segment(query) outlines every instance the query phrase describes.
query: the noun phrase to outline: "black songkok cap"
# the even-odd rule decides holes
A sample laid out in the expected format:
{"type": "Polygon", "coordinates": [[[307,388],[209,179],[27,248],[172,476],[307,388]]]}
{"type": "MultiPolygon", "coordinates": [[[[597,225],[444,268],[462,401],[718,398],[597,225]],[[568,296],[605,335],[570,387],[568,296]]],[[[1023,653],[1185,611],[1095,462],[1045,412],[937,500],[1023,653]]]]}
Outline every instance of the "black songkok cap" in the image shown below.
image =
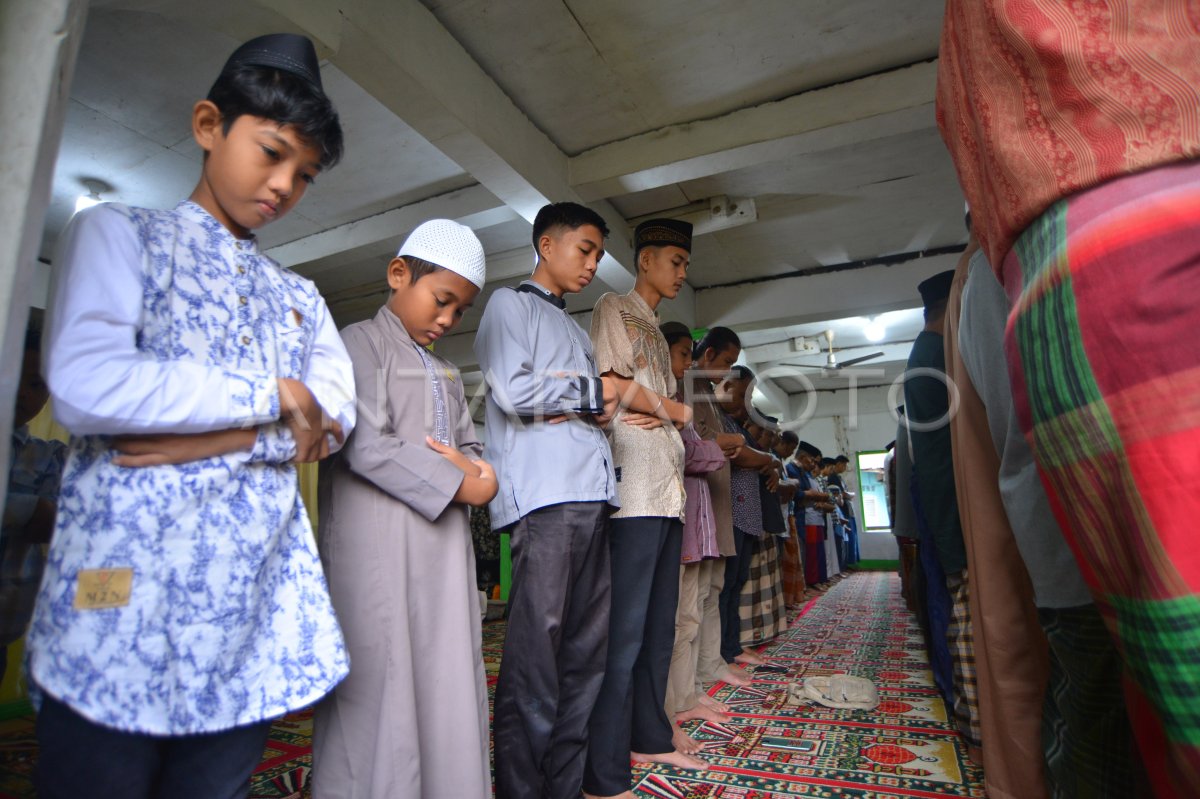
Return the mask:
{"type": "Polygon", "coordinates": [[[244,43],[233,52],[222,69],[223,73],[235,67],[244,65],[274,68],[297,75],[311,83],[319,90],[323,91],[317,57],[314,45],[307,37],[297,34],[279,33],[260,36],[244,43]]]}
{"type": "Polygon", "coordinates": [[[954,270],[947,270],[925,280],[918,284],[917,288],[921,296],[924,306],[928,307],[948,298],[954,275],[954,270]]]}
{"type": "Polygon", "coordinates": [[[812,457],[819,458],[822,456],[821,451],[813,445],[804,441],[800,441],[798,444],[798,449],[812,457]]]}
{"type": "Polygon", "coordinates": [[[649,245],[666,246],[676,246],[684,249],[690,253],[693,226],[689,222],[666,218],[647,220],[641,223],[635,228],[634,242],[635,252],[639,251],[644,247],[649,245]]]}

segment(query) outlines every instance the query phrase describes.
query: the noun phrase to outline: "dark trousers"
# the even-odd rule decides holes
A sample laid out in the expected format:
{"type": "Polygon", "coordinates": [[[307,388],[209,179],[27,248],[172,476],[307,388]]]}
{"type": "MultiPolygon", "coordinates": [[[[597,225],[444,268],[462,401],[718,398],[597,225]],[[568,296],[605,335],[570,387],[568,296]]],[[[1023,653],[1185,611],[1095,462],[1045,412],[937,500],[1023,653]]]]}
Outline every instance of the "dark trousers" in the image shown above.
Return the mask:
{"type": "Polygon", "coordinates": [[[583,784],[585,792],[608,797],[631,789],[630,751],[656,755],[673,751],[673,723],[664,709],[666,690],[674,643],[683,524],[676,518],[638,517],[610,520],[609,534],[612,563],[612,599],[608,652],[603,683],[589,725],[589,746],[583,784]]]}
{"type": "Polygon", "coordinates": [[[508,623],[495,699],[493,727],[497,799],[579,799],[587,741],[587,725],[603,678],[609,625],[610,559],[606,526],[608,507],[604,502],[563,503],[541,508],[520,519],[511,532],[512,584],[507,605],[508,623]]]}
{"type": "Polygon", "coordinates": [[[250,776],[260,762],[271,725],[269,721],[216,733],[166,737],[124,732],[97,725],[44,693],[36,724],[39,752],[35,778],[37,794],[42,799],[77,799],[81,797],[119,797],[123,799],[242,799],[250,794],[250,776]]]}
{"type": "Polygon", "coordinates": [[[732,663],[737,655],[742,654],[741,637],[740,598],[744,586],[748,580],[752,557],[754,537],[748,535],[735,526],[733,530],[735,543],[735,556],[726,558],[725,569],[725,581],[719,597],[719,605],[721,628],[721,654],[726,663],[732,663]]]}

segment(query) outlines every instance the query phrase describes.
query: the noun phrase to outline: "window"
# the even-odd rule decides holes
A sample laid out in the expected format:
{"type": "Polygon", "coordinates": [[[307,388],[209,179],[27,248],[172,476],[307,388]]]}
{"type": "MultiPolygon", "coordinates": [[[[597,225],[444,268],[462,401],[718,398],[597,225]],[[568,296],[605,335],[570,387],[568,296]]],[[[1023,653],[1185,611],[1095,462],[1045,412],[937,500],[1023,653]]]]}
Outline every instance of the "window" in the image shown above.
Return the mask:
{"type": "Polygon", "coordinates": [[[871,451],[857,453],[858,483],[860,487],[860,499],[864,529],[869,532],[888,532],[892,528],[887,499],[887,485],[885,477],[885,465],[886,451],[871,451]]]}

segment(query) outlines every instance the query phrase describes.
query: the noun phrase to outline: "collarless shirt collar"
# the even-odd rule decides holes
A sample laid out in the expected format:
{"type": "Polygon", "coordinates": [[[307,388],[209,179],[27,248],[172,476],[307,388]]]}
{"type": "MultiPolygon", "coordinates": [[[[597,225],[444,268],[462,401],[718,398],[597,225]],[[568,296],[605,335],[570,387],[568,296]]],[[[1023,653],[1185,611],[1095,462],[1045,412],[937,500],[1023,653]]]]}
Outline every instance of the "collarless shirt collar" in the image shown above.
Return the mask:
{"type": "Polygon", "coordinates": [[[230,246],[245,254],[255,255],[259,254],[257,237],[252,235],[249,239],[240,239],[234,236],[224,225],[200,205],[191,200],[183,200],[176,207],[176,213],[183,217],[203,226],[211,233],[215,235],[219,242],[230,246]]]}
{"type": "Polygon", "coordinates": [[[645,314],[648,319],[652,319],[656,325],[661,321],[656,311],[650,307],[643,297],[634,290],[632,290],[627,293],[626,297],[645,314]]]}
{"type": "Polygon", "coordinates": [[[533,289],[535,294],[561,310],[565,310],[566,303],[564,299],[555,295],[546,288],[532,279],[526,279],[521,285],[529,287],[533,289]]]}
{"type": "Polygon", "coordinates": [[[402,322],[396,314],[385,304],[380,308],[375,317],[376,320],[382,324],[400,340],[406,343],[415,343],[402,322]]]}

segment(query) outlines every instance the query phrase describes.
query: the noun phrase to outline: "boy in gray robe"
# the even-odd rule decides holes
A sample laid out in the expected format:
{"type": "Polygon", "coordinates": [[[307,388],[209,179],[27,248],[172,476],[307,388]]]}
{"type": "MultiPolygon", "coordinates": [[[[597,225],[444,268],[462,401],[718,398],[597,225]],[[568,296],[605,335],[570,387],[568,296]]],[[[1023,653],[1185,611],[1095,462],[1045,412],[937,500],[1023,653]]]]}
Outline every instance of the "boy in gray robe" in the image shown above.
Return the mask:
{"type": "Polygon", "coordinates": [[[460,799],[491,796],[487,696],[481,649],[481,623],[467,507],[486,504],[498,490],[493,469],[483,461],[457,369],[425,349],[457,324],[484,284],[483,247],[469,228],[448,220],[430,220],[413,231],[387,269],[392,295],[374,318],[348,327],[341,334],[354,365],[361,421],[335,461],[322,471],[320,482],[320,551],[351,659],[351,673],[316,711],[314,733],[314,798],[362,798],[460,799]]]}

